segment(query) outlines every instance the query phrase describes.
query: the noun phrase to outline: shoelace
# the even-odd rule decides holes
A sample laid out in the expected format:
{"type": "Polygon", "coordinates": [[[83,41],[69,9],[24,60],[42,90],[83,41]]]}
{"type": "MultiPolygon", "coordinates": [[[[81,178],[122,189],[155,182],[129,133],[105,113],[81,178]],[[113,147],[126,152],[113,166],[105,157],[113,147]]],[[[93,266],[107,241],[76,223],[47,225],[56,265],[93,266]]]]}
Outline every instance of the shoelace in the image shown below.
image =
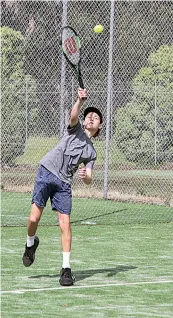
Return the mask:
{"type": "Polygon", "coordinates": [[[25,252],[25,256],[30,257],[32,256],[32,251],[33,253],[32,249],[27,248],[25,252]]]}
{"type": "Polygon", "coordinates": [[[67,278],[71,278],[71,272],[69,270],[64,272],[64,277],[67,278]]]}

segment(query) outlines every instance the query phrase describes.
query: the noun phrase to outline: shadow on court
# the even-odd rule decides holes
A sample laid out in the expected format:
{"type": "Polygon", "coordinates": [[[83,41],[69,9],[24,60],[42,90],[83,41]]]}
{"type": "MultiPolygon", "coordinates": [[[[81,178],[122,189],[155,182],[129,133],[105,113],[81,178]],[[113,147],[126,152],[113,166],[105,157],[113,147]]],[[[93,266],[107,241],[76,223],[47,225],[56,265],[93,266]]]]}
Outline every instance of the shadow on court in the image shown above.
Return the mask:
{"type": "Polygon", "coordinates": [[[123,211],[128,211],[128,210],[126,207],[125,209],[117,210],[111,212],[107,212],[103,214],[100,214],[85,218],[72,221],[71,220],[71,224],[75,224],[81,222],[85,222],[86,220],[86,222],[90,220],[95,220],[106,216],[107,217],[108,215],[112,215],[116,213],[125,212],[123,211]]]}
{"type": "MultiPolygon", "coordinates": [[[[116,275],[117,273],[132,270],[138,268],[134,266],[130,266],[120,265],[113,268],[101,269],[97,269],[87,270],[77,271],[73,272],[73,273],[75,277],[76,281],[80,281],[90,277],[98,274],[102,274],[106,276],[104,277],[112,277],[116,275]]],[[[49,275],[38,275],[27,277],[30,279],[48,278],[52,278],[59,277],[59,274],[53,275],[49,275]]]]}

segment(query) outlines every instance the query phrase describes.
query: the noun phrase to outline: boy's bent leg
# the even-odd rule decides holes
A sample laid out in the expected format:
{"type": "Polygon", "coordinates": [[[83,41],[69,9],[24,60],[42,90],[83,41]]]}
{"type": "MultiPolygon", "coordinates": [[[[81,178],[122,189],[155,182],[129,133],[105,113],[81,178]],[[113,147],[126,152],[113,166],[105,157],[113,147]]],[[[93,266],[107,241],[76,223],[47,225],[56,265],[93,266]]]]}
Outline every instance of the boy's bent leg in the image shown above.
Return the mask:
{"type": "Polygon", "coordinates": [[[62,286],[70,286],[74,284],[74,278],[72,275],[70,265],[70,255],[72,239],[72,232],[70,222],[70,215],[60,213],[59,211],[58,213],[59,220],[59,224],[61,231],[61,239],[63,258],[63,262],[62,269],[60,273],[60,279],[59,281],[62,286]]]}
{"type": "Polygon", "coordinates": [[[28,219],[28,236],[34,236],[36,232],[38,225],[39,222],[44,208],[40,207],[39,207],[34,203],[33,202],[31,209],[30,215],[28,219]]]}
{"type": "Polygon", "coordinates": [[[25,246],[25,252],[24,252],[22,260],[23,260],[23,265],[27,267],[31,265],[34,262],[35,258],[35,252],[39,244],[39,238],[36,236],[35,235],[40,218],[43,211],[43,208],[39,207],[38,208],[34,202],[32,205],[32,206],[29,218],[28,219],[28,231],[27,242],[25,246]],[[28,244],[32,241],[33,241],[32,245],[28,244]]]}

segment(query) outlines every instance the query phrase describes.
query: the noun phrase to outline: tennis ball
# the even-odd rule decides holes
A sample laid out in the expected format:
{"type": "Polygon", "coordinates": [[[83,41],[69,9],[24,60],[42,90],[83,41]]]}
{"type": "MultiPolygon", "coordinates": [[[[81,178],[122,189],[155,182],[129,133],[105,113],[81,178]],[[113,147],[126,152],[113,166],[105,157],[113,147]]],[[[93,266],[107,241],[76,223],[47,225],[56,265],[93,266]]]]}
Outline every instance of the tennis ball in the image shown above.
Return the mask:
{"type": "Polygon", "coordinates": [[[97,33],[102,33],[104,29],[104,27],[100,24],[96,25],[94,28],[94,32],[97,33]]]}

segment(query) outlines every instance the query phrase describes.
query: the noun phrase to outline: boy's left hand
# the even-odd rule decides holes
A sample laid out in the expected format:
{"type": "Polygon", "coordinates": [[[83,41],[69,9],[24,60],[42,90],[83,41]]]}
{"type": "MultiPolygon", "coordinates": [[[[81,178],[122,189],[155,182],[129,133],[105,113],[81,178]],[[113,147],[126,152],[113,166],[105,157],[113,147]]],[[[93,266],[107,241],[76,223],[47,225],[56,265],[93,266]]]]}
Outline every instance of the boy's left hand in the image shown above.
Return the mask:
{"type": "Polygon", "coordinates": [[[79,176],[81,179],[85,179],[86,177],[86,168],[84,167],[80,168],[79,169],[79,176]]]}

